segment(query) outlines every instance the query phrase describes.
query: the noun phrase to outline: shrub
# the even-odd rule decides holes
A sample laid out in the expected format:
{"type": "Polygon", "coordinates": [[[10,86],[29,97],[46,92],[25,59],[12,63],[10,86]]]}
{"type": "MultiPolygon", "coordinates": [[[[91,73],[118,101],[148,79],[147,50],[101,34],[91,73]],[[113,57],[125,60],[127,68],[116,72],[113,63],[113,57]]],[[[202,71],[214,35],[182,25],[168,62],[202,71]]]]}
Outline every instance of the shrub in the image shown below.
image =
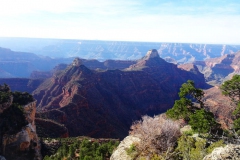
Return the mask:
{"type": "Polygon", "coordinates": [[[223,140],[218,141],[213,143],[209,146],[206,139],[198,138],[190,136],[188,136],[184,134],[184,135],[181,136],[178,141],[178,145],[175,151],[175,153],[177,153],[174,158],[177,159],[183,159],[198,160],[202,160],[206,155],[210,153],[217,147],[224,146],[223,140]]]}
{"type": "Polygon", "coordinates": [[[137,156],[138,152],[137,154],[137,149],[136,144],[131,144],[130,146],[126,151],[129,156],[133,159],[137,156]]]}
{"type": "Polygon", "coordinates": [[[222,147],[226,146],[225,145],[223,140],[219,140],[219,141],[212,143],[207,149],[207,154],[210,154],[215,148],[223,146],[222,147]]]}
{"type": "Polygon", "coordinates": [[[153,118],[148,116],[143,116],[141,120],[134,123],[131,128],[133,133],[140,138],[140,142],[137,146],[136,144],[137,149],[141,155],[147,155],[151,157],[153,156],[152,154],[154,153],[159,155],[163,155],[172,151],[173,151],[174,144],[175,146],[177,140],[180,136],[180,129],[179,125],[175,122],[169,119],[164,118],[162,114],[161,116],[157,116],[153,118]]]}

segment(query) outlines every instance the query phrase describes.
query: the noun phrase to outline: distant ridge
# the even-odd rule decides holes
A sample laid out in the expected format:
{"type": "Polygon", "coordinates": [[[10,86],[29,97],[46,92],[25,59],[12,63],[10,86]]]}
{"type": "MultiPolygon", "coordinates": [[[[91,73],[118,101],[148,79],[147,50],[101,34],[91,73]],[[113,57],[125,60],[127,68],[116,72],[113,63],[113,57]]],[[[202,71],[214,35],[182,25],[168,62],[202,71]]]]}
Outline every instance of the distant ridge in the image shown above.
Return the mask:
{"type": "Polygon", "coordinates": [[[240,51],[238,51],[238,52],[221,56],[221,57],[216,58],[212,58],[205,61],[197,61],[192,64],[194,64],[198,67],[199,71],[203,73],[207,82],[214,85],[219,85],[225,81],[226,80],[230,80],[234,74],[240,74],[240,51]]]}
{"type": "Polygon", "coordinates": [[[119,60],[135,60],[139,59],[144,56],[147,51],[151,48],[155,48],[158,52],[161,58],[170,58],[174,60],[179,63],[184,63],[196,61],[201,61],[209,58],[213,58],[236,52],[240,49],[240,45],[213,44],[203,44],[181,43],[175,43],[153,42],[135,42],[113,41],[87,40],[75,40],[53,39],[31,38],[0,38],[0,47],[10,48],[15,51],[30,52],[40,55],[52,57],[56,58],[63,57],[79,57],[85,59],[96,59],[102,61],[110,59],[119,60]]]}

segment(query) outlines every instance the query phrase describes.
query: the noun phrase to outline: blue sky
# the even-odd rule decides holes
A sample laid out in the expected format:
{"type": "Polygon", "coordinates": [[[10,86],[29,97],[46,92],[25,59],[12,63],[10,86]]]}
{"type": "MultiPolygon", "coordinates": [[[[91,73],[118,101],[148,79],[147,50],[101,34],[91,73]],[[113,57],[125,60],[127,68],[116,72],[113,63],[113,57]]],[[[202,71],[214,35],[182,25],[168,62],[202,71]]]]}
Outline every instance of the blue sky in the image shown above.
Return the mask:
{"type": "Polygon", "coordinates": [[[0,37],[28,37],[51,38],[78,39],[107,40],[138,41],[165,42],[179,42],[204,43],[240,44],[240,4],[239,0],[18,0],[0,0],[0,37]]]}

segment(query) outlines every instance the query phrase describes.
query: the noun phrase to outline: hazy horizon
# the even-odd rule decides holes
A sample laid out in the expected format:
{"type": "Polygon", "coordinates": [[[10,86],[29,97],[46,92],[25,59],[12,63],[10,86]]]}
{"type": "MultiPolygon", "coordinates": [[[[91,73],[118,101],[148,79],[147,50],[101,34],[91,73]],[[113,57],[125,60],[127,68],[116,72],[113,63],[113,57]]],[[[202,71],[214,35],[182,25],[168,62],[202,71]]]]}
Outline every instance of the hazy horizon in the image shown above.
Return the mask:
{"type": "Polygon", "coordinates": [[[10,37],[4,36],[6,37],[0,36],[0,39],[34,39],[38,40],[36,39],[49,40],[67,40],[72,41],[70,40],[77,41],[95,41],[112,42],[121,42],[132,43],[130,42],[135,43],[167,43],[176,44],[174,43],[179,44],[187,44],[206,45],[204,44],[209,45],[235,45],[239,46],[240,45],[240,41],[239,43],[206,43],[190,42],[176,42],[168,41],[170,42],[160,41],[139,41],[135,40],[137,41],[131,40],[112,40],[96,39],[85,39],[71,38],[73,39],[69,38],[53,38],[37,37],[10,37]]]}

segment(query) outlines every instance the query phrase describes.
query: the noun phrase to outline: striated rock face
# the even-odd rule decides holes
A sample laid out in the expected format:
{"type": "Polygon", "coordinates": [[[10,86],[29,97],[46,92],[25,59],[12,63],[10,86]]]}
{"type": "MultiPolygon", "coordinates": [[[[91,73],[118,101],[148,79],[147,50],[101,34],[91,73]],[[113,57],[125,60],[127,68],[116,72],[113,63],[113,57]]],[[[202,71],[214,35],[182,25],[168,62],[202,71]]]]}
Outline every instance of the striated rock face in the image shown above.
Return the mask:
{"type": "Polygon", "coordinates": [[[234,74],[240,74],[240,67],[239,69],[240,63],[240,52],[238,52],[230,54],[226,55],[221,56],[223,57],[208,59],[205,61],[197,61],[192,64],[195,64],[196,65],[201,73],[203,73],[207,81],[211,84],[218,85],[222,83],[223,81],[231,79],[234,74]]]}
{"type": "Polygon", "coordinates": [[[129,149],[132,144],[136,144],[140,142],[140,139],[138,137],[132,136],[127,136],[127,137],[123,139],[117,148],[113,153],[110,158],[110,160],[132,160],[132,158],[127,154],[126,150],[129,149]]]}
{"type": "Polygon", "coordinates": [[[236,106],[231,100],[229,97],[222,95],[221,91],[219,87],[216,86],[204,91],[205,94],[204,101],[207,108],[209,110],[214,114],[217,119],[217,121],[221,124],[223,129],[229,129],[232,125],[233,121],[233,117],[232,112],[235,110],[236,106]]]}
{"type": "Polygon", "coordinates": [[[128,133],[129,128],[133,121],[139,119],[143,114],[154,115],[164,112],[174,104],[174,100],[178,98],[178,92],[181,85],[189,79],[195,80],[197,87],[203,88],[209,87],[205,82],[204,78],[202,74],[197,75],[178,68],[177,66],[166,62],[158,56],[156,50],[151,50],[145,57],[141,59],[135,64],[125,70],[117,70],[95,71],[89,69],[83,65],[77,66],[70,65],[65,70],[55,73],[54,76],[42,83],[33,93],[34,97],[38,100],[38,108],[42,111],[41,116],[47,119],[52,119],[59,123],[63,123],[68,129],[70,136],[76,136],[83,135],[95,137],[104,137],[121,138],[125,137],[128,133]],[[58,109],[65,114],[64,121],[62,116],[51,111],[58,109]]]}
{"type": "Polygon", "coordinates": [[[235,145],[232,144],[228,145],[224,147],[219,147],[214,149],[211,154],[207,155],[203,160],[239,160],[240,158],[240,145],[235,145]]]}

